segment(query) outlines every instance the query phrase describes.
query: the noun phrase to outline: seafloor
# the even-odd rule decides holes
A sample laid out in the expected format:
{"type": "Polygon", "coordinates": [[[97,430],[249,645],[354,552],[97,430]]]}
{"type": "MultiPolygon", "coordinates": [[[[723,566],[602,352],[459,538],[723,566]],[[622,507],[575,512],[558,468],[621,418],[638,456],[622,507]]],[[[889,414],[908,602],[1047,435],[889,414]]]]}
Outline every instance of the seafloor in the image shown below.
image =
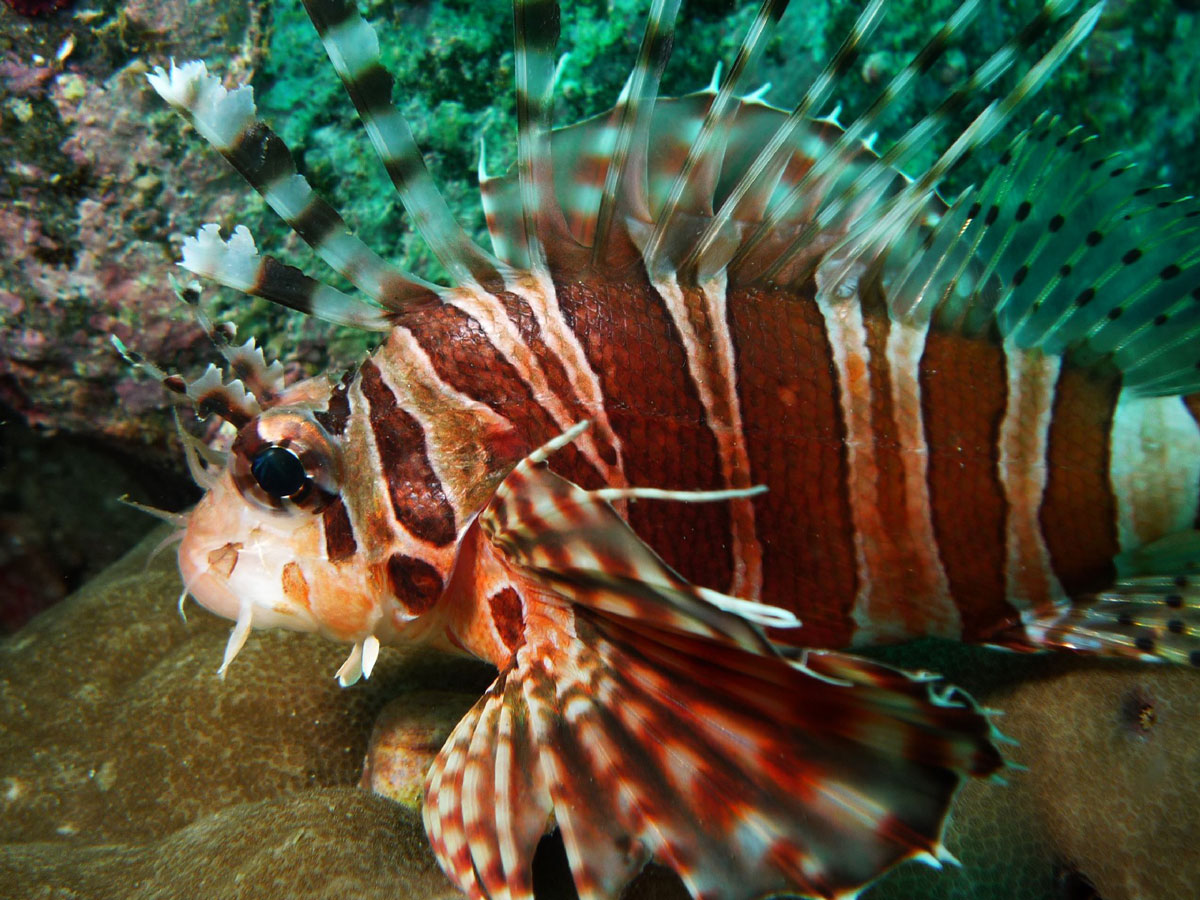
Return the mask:
{"type": "MultiPolygon", "coordinates": [[[[339,693],[329,678],[341,650],[295,636],[256,636],[225,683],[211,678],[226,628],[200,612],[179,623],[169,553],[145,573],[131,560],[20,631],[28,618],[92,581],[153,523],[115,501],[121,495],[173,509],[190,502],[165,394],[111,351],[110,333],[180,372],[198,373],[212,356],[206,340],[172,295],[169,280],[181,240],[204,222],[248,225],[262,246],[301,266],[320,268],[219,158],[152,94],[143,75],[169,59],[205,58],[216,71],[254,83],[260,109],[297,152],[305,170],[373,246],[420,273],[437,276],[435,264],[406,223],[297,0],[243,4],[208,0],[101,0],[31,19],[0,4],[0,571],[0,655],[0,897],[336,896],[438,897],[448,889],[433,865],[416,819],[353,790],[376,716],[394,694],[402,698],[385,722],[413,723],[418,762],[469,696],[424,698],[428,685],[476,690],[482,673],[393,654],[368,688],[339,693]]],[[[961,797],[951,841],[965,868],[937,875],[907,866],[870,897],[1172,898],[1200,895],[1200,680],[1194,672],[956,653],[935,663],[923,649],[914,658],[951,672],[1007,711],[1004,730],[1022,741],[1012,755],[1030,767],[1007,787],[975,786],[961,797]]],[[[1098,133],[1105,146],[1130,153],[1147,183],[1172,182],[1185,194],[1200,189],[1200,5],[1193,0],[1110,0],[1094,34],[1017,119],[1047,108],[1098,133]]],[[[397,82],[397,95],[451,204],[474,230],[482,228],[473,182],[481,137],[493,172],[510,161],[513,126],[511,35],[505,3],[368,3],[397,82]]],[[[565,3],[560,122],[597,112],[612,102],[641,36],[641,2],[565,3]]],[[[209,288],[209,311],[257,338],[295,373],[342,369],[362,357],[363,337],[209,288]]],[[[853,21],[858,2],[794,2],[759,69],[775,103],[792,103],[853,21]]],[[[708,80],[714,59],[730,57],[754,6],[685,2],[666,92],[693,90],[708,80]]],[[[841,99],[850,117],[957,2],[897,0],[841,99]]],[[[893,117],[880,143],[894,137],[1038,8],[1036,0],[1004,0],[983,5],[972,35],[893,117]]],[[[978,180],[1002,150],[1002,139],[954,174],[953,189],[978,180]]],[[[674,882],[655,873],[635,896],[673,897],[674,882]]],[[[553,852],[540,863],[545,897],[560,896],[553,852]]]]}

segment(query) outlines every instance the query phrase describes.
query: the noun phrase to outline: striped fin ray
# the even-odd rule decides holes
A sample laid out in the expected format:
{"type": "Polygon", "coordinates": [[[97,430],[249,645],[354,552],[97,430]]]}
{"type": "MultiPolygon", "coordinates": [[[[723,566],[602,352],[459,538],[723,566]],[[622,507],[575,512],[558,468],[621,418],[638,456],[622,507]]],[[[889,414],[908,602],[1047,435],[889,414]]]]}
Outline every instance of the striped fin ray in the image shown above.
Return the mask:
{"type": "Polygon", "coordinates": [[[246,84],[228,92],[201,62],[190,62],[178,67],[172,62],[168,72],[159,67],[147,77],[154,89],[193,124],[196,129],[262,195],[267,202],[328,265],[385,308],[395,310],[435,296],[439,288],[384,261],[349,231],[341,216],[297,172],[292,155],[281,139],[257,117],[251,88],[246,84]]]}
{"type": "Polygon", "coordinates": [[[906,234],[925,213],[936,187],[948,171],[993,137],[1019,107],[1043,85],[1053,72],[1091,31],[1103,10],[1103,4],[1097,4],[1080,17],[1043,57],[1034,64],[1004,98],[988,105],[926,172],[907,185],[896,195],[857,222],[851,231],[827,255],[856,260],[870,254],[883,252],[895,235],[906,234]]]}
{"type": "MultiPolygon", "coordinates": [[[[268,364],[262,350],[252,337],[239,345],[233,345],[232,340],[235,333],[233,326],[226,323],[217,323],[210,319],[200,305],[200,286],[197,281],[183,286],[172,275],[169,279],[176,295],[185,305],[218,351],[225,359],[231,374],[240,380],[263,408],[273,406],[284,386],[284,366],[277,360],[268,364]]],[[[128,351],[122,350],[124,356],[128,351]]]]}
{"type": "Polygon", "coordinates": [[[245,385],[239,380],[225,381],[221,371],[211,363],[199,378],[189,381],[178,375],[168,373],[146,360],[141,355],[125,346],[114,334],[111,339],[115,348],[129,364],[141,370],[159,382],[171,392],[190,401],[199,416],[207,416],[215,413],[239,429],[259,414],[262,408],[253,394],[247,392],[245,385]]]}
{"type": "Polygon", "coordinates": [[[554,168],[551,144],[556,66],[553,53],[559,38],[561,13],[557,0],[516,0],[513,5],[515,45],[516,104],[518,124],[517,170],[528,265],[535,272],[546,273],[550,255],[560,265],[567,262],[562,257],[577,246],[567,227],[555,193],[554,168]]]}
{"type": "MultiPolygon", "coordinates": [[[[877,208],[882,197],[893,196],[903,181],[897,171],[949,124],[950,119],[1018,61],[1027,48],[1070,11],[1076,0],[1048,0],[1038,14],[978,67],[928,115],[908,129],[882,156],[873,160],[847,181],[845,160],[865,134],[875,130],[877,120],[888,108],[888,96],[894,94],[892,84],[843,132],[834,145],[779,201],[770,205],[761,223],[744,242],[730,266],[741,269],[752,256],[757,264],[750,269],[763,271],[762,277],[792,277],[800,253],[820,234],[832,229],[844,230],[859,210],[877,208]],[[762,259],[764,242],[771,240],[776,229],[793,217],[801,204],[812,204],[811,196],[818,198],[817,209],[784,247],[771,249],[769,259],[762,259]]],[[[912,60],[923,62],[926,52],[932,55],[942,42],[936,38],[912,60]]],[[[1003,122],[992,117],[990,134],[1003,122]]]]}
{"type": "Polygon", "coordinates": [[[967,697],[919,676],[839,653],[809,653],[791,661],[684,634],[657,631],[640,620],[550,607],[541,613],[513,660],[452,736],[430,772],[425,812],[435,851],[452,880],[470,897],[530,898],[527,868],[550,813],[562,833],[577,891],[582,900],[615,899],[651,856],[676,870],[695,897],[732,900],[794,890],[808,896],[849,898],[893,864],[912,857],[936,866],[953,859],[940,842],[948,805],[962,777],[991,775],[1002,764],[991,725],[967,697]],[[479,827],[478,809],[496,809],[496,830],[479,827]]]}
{"type": "MultiPolygon", "coordinates": [[[[774,134],[722,203],[721,207],[677,268],[686,277],[692,269],[697,269],[696,282],[705,282],[723,268],[736,250],[737,235],[733,236],[734,246],[728,249],[718,245],[728,243],[723,234],[740,220],[760,221],[775,184],[794,153],[796,134],[813,111],[825,102],[838,80],[856,61],[863,45],[880,23],[888,0],[874,0],[863,11],[837,52],[774,134]]],[[[890,97],[898,94],[902,77],[907,76],[909,81],[918,64],[914,59],[889,87],[890,97]]],[[[978,4],[975,0],[963,5],[955,16],[956,22],[968,19],[978,4]]],[[[937,33],[942,39],[937,46],[943,49],[948,39],[947,26],[937,33]]]]}
{"type": "Polygon", "coordinates": [[[993,326],[1017,347],[1070,357],[1073,364],[1085,366],[1111,361],[1121,373],[1123,386],[1145,396],[1200,391],[1200,353],[1195,348],[1200,332],[1200,244],[1200,205],[1189,199],[1174,199],[1164,187],[1132,188],[1135,170],[1118,155],[1100,157],[1088,152],[1093,140],[1078,129],[1069,129],[1045,116],[1017,138],[982,187],[959,198],[924,237],[924,247],[896,255],[907,260],[884,275],[893,315],[901,319],[934,317],[937,326],[976,334],[993,326]]]}
{"type": "Polygon", "coordinates": [[[371,141],[412,220],[436,256],[459,285],[498,287],[502,282],[502,264],[471,240],[454,217],[433,181],[407,122],[391,102],[393,78],[380,62],[378,38],[372,26],[358,14],[353,0],[305,0],[305,7],[346,90],[350,96],[371,141]]]}
{"type": "Polygon", "coordinates": [[[681,0],[653,0],[636,63],[615,110],[619,115],[619,126],[606,172],[593,235],[584,234],[581,240],[592,245],[592,263],[599,263],[606,258],[612,224],[618,207],[625,207],[627,214],[648,222],[650,215],[647,206],[647,187],[644,181],[651,118],[657,98],[659,83],[672,49],[675,21],[681,0]]]}
{"type": "Polygon", "coordinates": [[[747,68],[760,54],[777,22],[787,8],[789,0],[763,0],[744,38],[728,74],[717,89],[686,159],[660,209],[654,211],[654,225],[642,248],[643,258],[653,278],[661,278],[678,255],[676,244],[682,243],[693,227],[676,222],[679,215],[712,215],[711,201],[732,119],[730,107],[747,68]],[[669,235],[672,246],[666,245],[669,235]]]}
{"type": "Polygon", "coordinates": [[[181,265],[190,272],[251,295],[260,297],[333,323],[371,331],[388,331],[392,326],[386,310],[345,294],[269,256],[260,255],[248,230],[238,225],[228,241],[221,238],[219,225],[209,224],[202,227],[195,237],[186,238],[183,245],[181,265]]]}
{"type": "Polygon", "coordinates": [[[531,865],[539,840],[548,827],[553,806],[542,775],[518,671],[502,671],[488,691],[456,727],[428,773],[422,814],[435,853],[454,882],[473,900],[531,900],[533,893],[531,865]]]}

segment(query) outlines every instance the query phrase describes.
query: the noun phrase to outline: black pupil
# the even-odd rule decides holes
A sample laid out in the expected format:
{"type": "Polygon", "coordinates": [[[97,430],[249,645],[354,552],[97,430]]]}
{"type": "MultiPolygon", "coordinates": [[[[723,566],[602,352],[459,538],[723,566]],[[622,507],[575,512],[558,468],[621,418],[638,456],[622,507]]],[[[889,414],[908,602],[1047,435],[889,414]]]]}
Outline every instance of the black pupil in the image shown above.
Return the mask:
{"type": "Polygon", "coordinates": [[[295,453],[283,446],[269,446],[257,454],[251,462],[251,471],[258,484],[267,494],[280,499],[294,495],[302,488],[307,479],[304,467],[295,453]]]}

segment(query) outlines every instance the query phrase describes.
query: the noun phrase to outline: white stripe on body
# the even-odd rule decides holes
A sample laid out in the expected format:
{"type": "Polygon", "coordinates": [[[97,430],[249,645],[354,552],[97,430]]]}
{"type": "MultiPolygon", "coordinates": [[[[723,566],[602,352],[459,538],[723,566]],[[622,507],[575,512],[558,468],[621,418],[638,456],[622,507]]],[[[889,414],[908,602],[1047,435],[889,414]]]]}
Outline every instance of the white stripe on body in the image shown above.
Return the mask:
{"type": "Polygon", "coordinates": [[[1110,482],[1116,506],[1118,540],[1121,550],[1127,552],[1170,534],[1193,529],[1200,500],[1200,428],[1180,396],[1136,397],[1131,390],[1122,390],[1114,414],[1110,448],[1110,482]]]}
{"type": "Polygon", "coordinates": [[[1009,602],[1026,618],[1067,603],[1067,597],[1053,570],[1048,548],[1041,529],[1039,514],[1046,488],[1048,441],[1056,387],[1061,367],[1061,357],[1018,348],[1010,341],[1005,344],[1007,380],[1007,402],[1000,429],[998,468],[1007,503],[1005,575],[1009,602]]]}
{"type": "Polygon", "coordinates": [[[824,319],[836,371],[847,446],[848,497],[851,508],[859,589],[851,612],[856,628],[854,644],[880,643],[922,635],[956,636],[961,633],[961,618],[949,592],[948,580],[936,549],[927,482],[927,450],[920,413],[919,364],[924,347],[924,332],[891,322],[886,352],[905,479],[906,506],[902,523],[886,520],[880,507],[878,484],[880,477],[875,435],[886,424],[872,421],[872,396],[877,386],[871,384],[868,334],[857,289],[864,268],[859,262],[847,266],[844,260],[833,260],[818,269],[816,303],[824,319]]]}
{"type": "MultiPolygon", "coordinates": [[[[727,301],[727,281],[723,273],[702,284],[698,297],[703,301],[702,311],[690,309],[688,300],[673,274],[653,282],[680,335],[690,377],[705,410],[706,424],[716,440],[724,488],[750,487],[750,467],[736,384],[736,359],[726,315],[727,301]]],[[[732,582],[726,591],[735,596],[756,600],[761,599],[763,550],[757,535],[753,504],[747,497],[729,502],[733,568],[732,582]]]]}

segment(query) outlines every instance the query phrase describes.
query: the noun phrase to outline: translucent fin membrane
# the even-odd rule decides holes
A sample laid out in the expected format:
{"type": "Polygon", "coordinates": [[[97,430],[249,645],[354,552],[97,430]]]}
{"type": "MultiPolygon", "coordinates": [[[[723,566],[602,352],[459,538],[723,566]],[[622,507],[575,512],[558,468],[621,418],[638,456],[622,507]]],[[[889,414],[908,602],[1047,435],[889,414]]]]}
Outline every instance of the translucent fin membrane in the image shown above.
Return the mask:
{"type": "Polygon", "coordinates": [[[950,169],[972,153],[974,149],[990,140],[1018,107],[1041,87],[1053,71],[1093,28],[1103,7],[1097,5],[1077,21],[1043,58],[1036,63],[1003,99],[989,104],[927,171],[907,185],[899,194],[857,221],[847,236],[829,252],[829,256],[850,259],[871,258],[875,248],[886,249],[895,236],[907,233],[918,223],[934,194],[936,186],[950,169]]]}
{"type": "MultiPolygon", "coordinates": [[[[680,265],[681,272],[686,274],[701,265],[697,280],[706,280],[724,267],[732,253],[715,250],[715,245],[722,236],[732,230],[736,221],[753,221],[761,218],[772,185],[778,180],[792,155],[796,134],[809,116],[825,102],[839,79],[854,64],[864,43],[880,24],[887,0],[874,0],[862,13],[837,53],[807,91],[786,120],[775,132],[757,158],[752,162],[680,265]]],[[[952,23],[941,30],[931,44],[936,52],[919,54],[893,82],[885,96],[894,99],[919,65],[928,68],[945,47],[955,30],[973,14],[975,3],[967,3],[962,7],[952,23]]],[[[732,236],[735,247],[738,236],[735,232],[732,236]]]]}
{"type": "Polygon", "coordinates": [[[976,334],[993,327],[1017,346],[1070,357],[1079,366],[1109,361],[1121,371],[1123,387],[1147,396],[1200,391],[1200,203],[1170,198],[1163,187],[1134,188],[1136,170],[1121,157],[1091,154],[1092,139],[1077,129],[1067,129],[1048,116],[1014,140],[999,166],[979,190],[968,191],[945,212],[935,226],[910,239],[907,248],[895,242],[882,274],[893,317],[934,322],[938,327],[976,334]]]}
{"type": "MultiPolygon", "coordinates": [[[[746,265],[763,273],[763,278],[788,280],[808,271],[817,236],[834,234],[877,221],[885,202],[910,181],[899,175],[899,171],[943,130],[952,116],[985,90],[1021,58],[1022,54],[1072,7],[1076,0],[1051,0],[1027,26],[1005,43],[928,115],[908,129],[882,157],[851,165],[848,158],[863,135],[869,133],[890,104],[891,86],[836,141],[832,149],[818,157],[813,165],[777,205],[772,205],[754,232],[741,247],[730,266],[735,270],[746,265]],[[778,234],[791,235],[782,248],[765,246],[762,253],[753,253],[768,240],[778,243],[778,234]],[[814,211],[805,215],[804,207],[814,211]]],[[[919,177],[921,194],[910,187],[908,206],[933,200],[933,188],[950,165],[995,133],[1005,120],[998,105],[992,104],[942,157],[941,165],[919,177]]],[[[1044,59],[1061,63],[1067,49],[1060,41],[1044,59]]],[[[1040,81],[1012,94],[1025,100],[1040,81]]],[[[928,58],[924,50],[916,59],[928,58]]]]}

